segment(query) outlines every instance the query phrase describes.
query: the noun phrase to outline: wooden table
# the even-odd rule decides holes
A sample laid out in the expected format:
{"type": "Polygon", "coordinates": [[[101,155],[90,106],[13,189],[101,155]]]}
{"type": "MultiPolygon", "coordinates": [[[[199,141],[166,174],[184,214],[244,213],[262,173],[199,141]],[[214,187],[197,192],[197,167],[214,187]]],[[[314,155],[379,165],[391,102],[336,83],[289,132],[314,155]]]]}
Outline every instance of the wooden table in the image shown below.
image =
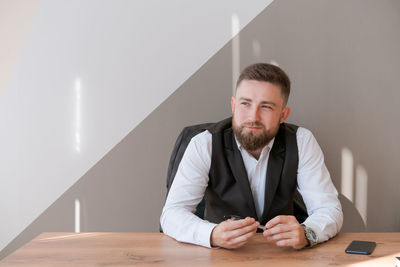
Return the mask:
{"type": "Polygon", "coordinates": [[[395,266],[395,257],[400,257],[400,233],[342,233],[329,241],[312,248],[298,251],[290,248],[280,248],[265,242],[263,236],[259,234],[243,247],[235,250],[219,249],[210,249],[188,244],[180,243],[163,234],[156,233],[43,233],[15,252],[0,262],[0,266],[39,266],[43,267],[52,266],[163,266],[267,266],[322,266],[335,265],[358,266],[395,266]],[[347,254],[343,251],[352,240],[367,240],[377,242],[377,246],[371,256],[347,254]]]}

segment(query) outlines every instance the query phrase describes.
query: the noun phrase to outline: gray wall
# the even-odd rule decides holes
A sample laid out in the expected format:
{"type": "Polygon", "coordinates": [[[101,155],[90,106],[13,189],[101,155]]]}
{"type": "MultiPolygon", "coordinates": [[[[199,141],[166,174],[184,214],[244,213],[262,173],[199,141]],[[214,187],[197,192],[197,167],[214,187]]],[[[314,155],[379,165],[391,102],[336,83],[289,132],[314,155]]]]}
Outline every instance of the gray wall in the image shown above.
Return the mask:
{"type": "MultiPolygon", "coordinates": [[[[352,153],[355,169],[363,170],[368,178],[367,190],[358,191],[357,183],[354,184],[354,199],[358,195],[366,194],[367,216],[366,222],[368,231],[400,231],[400,210],[397,205],[400,201],[398,190],[400,186],[398,156],[400,151],[399,138],[399,114],[397,104],[400,94],[397,79],[400,75],[400,54],[398,49],[400,41],[400,1],[375,1],[293,1],[281,0],[272,3],[262,15],[257,17],[241,34],[242,46],[242,62],[243,66],[256,60],[265,61],[274,60],[289,73],[293,84],[293,89],[289,105],[294,109],[289,121],[303,125],[312,130],[325,153],[326,162],[336,186],[340,190],[347,177],[342,177],[342,149],[346,148],[352,153]],[[258,40],[261,48],[260,58],[255,58],[251,49],[253,40],[258,40]]],[[[353,179],[357,179],[356,171],[353,179]]]]}
{"type": "MultiPolygon", "coordinates": [[[[368,231],[400,231],[400,211],[396,206],[400,201],[397,156],[400,150],[397,140],[399,136],[398,112],[395,101],[400,98],[396,78],[400,76],[400,55],[398,51],[400,40],[400,1],[344,0],[336,1],[318,0],[290,1],[286,0],[276,0],[240,32],[240,68],[255,62],[276,62],[287,71],[292,81],[292,94],[289,101],[292,111],[289,121],[307,127],[314,133],[324,152],[327,166],[339,191],[343,183],[354,183],[354,199],[364,199],[360,194],[365,194],[365,201],[358,204],[367,206],[365,215],[368,231]],[[348,177],[342,177],[343,148],[352,154],[354,172],[348,177]],[[358,190],[362,186],[357,183],[357,169],[363,170],[367,190],[358,190]]],[[[165,177],[169,155],[179,131],[185,125],[218,120],[230,115],[229,101],[232,85],[232,47],[230,41],[131,132],[8,246],[0,256],[8,253],[42,231],[73,231],[73,225],[66,222],[73,218],[73,202],[76,197],[82,200],[82,231],[157,231],[159,218],[165,195],[165,177]]]]}

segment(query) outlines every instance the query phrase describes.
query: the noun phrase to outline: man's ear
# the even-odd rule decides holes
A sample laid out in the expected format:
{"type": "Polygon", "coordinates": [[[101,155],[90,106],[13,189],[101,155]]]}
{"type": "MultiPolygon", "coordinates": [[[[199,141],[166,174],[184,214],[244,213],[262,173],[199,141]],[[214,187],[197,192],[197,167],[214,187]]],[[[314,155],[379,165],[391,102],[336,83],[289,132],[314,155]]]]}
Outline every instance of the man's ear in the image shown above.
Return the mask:
{"type": "Polygon", "coordinates": [[[281,124],[289,117],[291,110],[289,107],[285,107],[282,112],[281,118],[280,121],[281,124]]]}
{"type": "Polygon", "coordinates": [[[233,95],[231,98],[231,105],[232,115],[234,113],[235,105],[235,98],[233,95]]]}

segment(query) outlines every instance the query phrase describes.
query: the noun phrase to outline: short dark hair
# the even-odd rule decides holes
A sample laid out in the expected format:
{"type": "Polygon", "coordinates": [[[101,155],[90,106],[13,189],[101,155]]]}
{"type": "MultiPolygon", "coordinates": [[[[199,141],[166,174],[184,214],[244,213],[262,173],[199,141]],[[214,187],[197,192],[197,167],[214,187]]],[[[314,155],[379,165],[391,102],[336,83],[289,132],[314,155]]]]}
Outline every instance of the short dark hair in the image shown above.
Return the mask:
{"type": "Polygon", "coordinates": [[[248,66],[242,71],[237,81],[236,86],[236,91],[240,83],[244,80],[253,80],[269,82],[276,85],[280,86],[282,95],[284,100],[284,106],[287,104],[290,92],[290,81],[288,76],[282,69],[277,66],[271,64],[265,63],[257,63],[248,66]]]}

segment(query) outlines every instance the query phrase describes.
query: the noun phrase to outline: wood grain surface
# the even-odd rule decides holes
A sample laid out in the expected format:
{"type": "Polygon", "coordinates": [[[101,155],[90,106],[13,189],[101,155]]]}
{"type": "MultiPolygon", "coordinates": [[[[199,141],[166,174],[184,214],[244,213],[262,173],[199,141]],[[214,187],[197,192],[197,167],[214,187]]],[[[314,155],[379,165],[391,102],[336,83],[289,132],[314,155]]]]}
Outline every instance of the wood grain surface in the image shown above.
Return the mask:
{"type": "Polygon", "coordinates": [[[395,256],[400,257],[400,233],[342,233],[327,242],[318,245],[310,249],[296,250],[289,248],[280,248],[266,242],[262,235],[258,234],[245,246],[237,250],[217,249],[210,249],[194,245],[181,243],[161,233],[43,233],[15,252],[1,261],[0,266],[39,266],[43,267],[52,266],[177,266],[331,266],[395,266],[395,256]],[[377,245],[372,255],[360,255],[346,254],[345,249],[352,240],[376,241],[377,245]]]}

